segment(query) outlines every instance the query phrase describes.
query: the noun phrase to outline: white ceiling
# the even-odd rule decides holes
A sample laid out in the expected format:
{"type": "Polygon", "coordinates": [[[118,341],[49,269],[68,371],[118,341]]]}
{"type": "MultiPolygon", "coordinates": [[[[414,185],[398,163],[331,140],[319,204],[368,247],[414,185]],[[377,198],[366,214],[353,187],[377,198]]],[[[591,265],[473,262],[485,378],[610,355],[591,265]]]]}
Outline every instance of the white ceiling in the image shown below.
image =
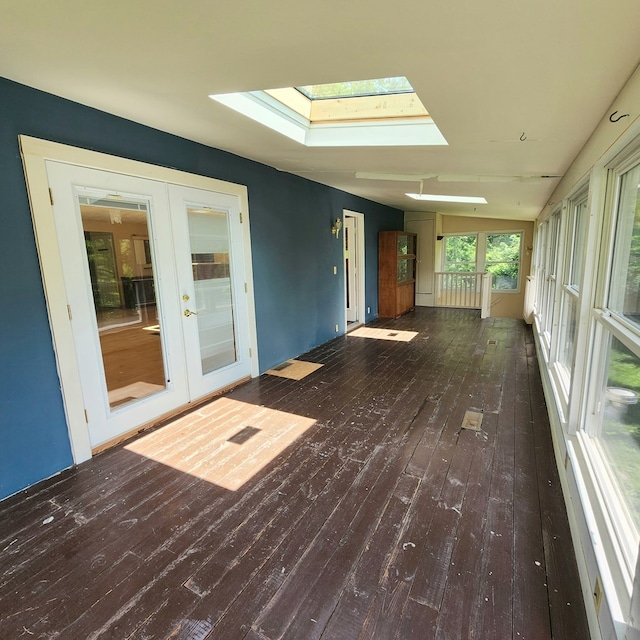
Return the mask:
{"type": "Polygon", "coordinates": [[[563,175],[640,60],[640,2],[636,0],[349,0],[325,0],[315,3],[286,0],[138,0],[134,2],[71,0],[0,0],[0,75],[139,122],[288,171],[403,210],[435,210],[463,215],[534,219],[559,181],[443,183],[434,178],[424,182],[424,192],[485,196],[489,205],[418,204],[403,193],[420,189],[417,183],[357,179],[354,173],[495,175],[502,176],[563,175]],[[407,77],[448,141],[449,147],[306,148],[208,99],[209,94],[402,75],[407,77]]]}

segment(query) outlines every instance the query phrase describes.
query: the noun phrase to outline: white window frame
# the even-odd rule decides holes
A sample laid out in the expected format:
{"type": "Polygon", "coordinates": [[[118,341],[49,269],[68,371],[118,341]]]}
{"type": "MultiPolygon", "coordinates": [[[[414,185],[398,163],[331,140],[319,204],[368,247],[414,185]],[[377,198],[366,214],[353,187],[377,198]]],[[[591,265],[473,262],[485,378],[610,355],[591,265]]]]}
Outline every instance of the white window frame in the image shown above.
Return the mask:
{"type": "MultiPolygon", "coordinates": [[[[588,218],[589,194],[588,183],[584,183],[567,199],[561,209],[560,230],[558,237],[558,277],[556,281],[556,307],[553,312],[557,320],[554,324],[554,333],[551,337],[550,368],[556,392],[564,418],[562,427],[566,429],[571,395],[574,384],[580,324],[581,298],[582,282],[576,286],[572,281],[572,275],[575,269],[575,257],[582,261],[582,277],[584,273],[584,263],[586,251],[577,249],[580,240],[577,236],[579,214],[584,217],[582,229],[586,230],[588,218]],[[573,341],[573,359],[569,368],[562,360],[562,352],[568,316],[567,311],[570,303],[575,305],[575,323],[573,341]]],[[[582,248],[586,238],[582,237],[582,248]]]]}
{"type": "Polygon", "coordinates": [[[552,213],[540,226],[542,238],[542,245],[538,254],[538,260],[536,266],[536,275],[538,282],[536,297],[541,303],[536,305],[535,314],[536,328],[540,338],[544,360],[549,365],[552,361],[552,353],[553,341],[555,334],[554,325],[558,297],[557,276],[560,257],[559,252],[561,245],[561,207],[557,207],[552,213]]]}
{"type": "Polygon", "coordinates": [[[604,414],[604,400],[602,395],[609,359],[609,341],[614,337],[640,359],[640,329],[627,321],[621,315],[612,313],[608,307],[613,275],[615,242],[618,223],[620,199],[620,186],[623,175],[640,163],[640,140],[630,149],[624,151],[605,166],[602,175],[606,185],[600,259],[598,263],[598,277],[591,311],[591,342],[587,358],[589,362],[580,425],[580,441],[591,466],[592,479],[598,487],[593,497],[600,501],[600,508],[608,515],[603,520],[608,532],[611,548],[610,554],[616,558],[615,572],[627,587],[625,598],[629,596],[632,577],[635,572],[640,534],[632,522],[625,503],[597,438],[601,428],[604,414]]]}

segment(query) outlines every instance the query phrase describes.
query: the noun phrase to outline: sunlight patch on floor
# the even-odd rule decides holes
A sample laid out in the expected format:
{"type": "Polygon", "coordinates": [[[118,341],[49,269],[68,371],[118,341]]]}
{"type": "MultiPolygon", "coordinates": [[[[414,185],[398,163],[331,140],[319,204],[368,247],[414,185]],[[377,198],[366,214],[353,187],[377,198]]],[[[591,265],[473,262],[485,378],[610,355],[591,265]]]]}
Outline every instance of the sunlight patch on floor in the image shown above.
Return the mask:
{"type": "Polygon", "coordinates": [[[286,378],[294,380],[300,380],[309,375],[323,366],[323,364],[297,360],[289,360],[265,372],[267,374],[286,378]]]}
{"type": "Polygon", "coordinates": [[[361,327],[353,331],[348,334],[349,337],[356,337],[387,340],[407,342],[411,341],[414,337],[418,335],[418,332],[385,329],[365,327],[361,327]]]}
{"type": "Polygon", "coordinates": [[[125,449],[230,490],[237,490],[272,461],[315,423],[314,419],[225,398],[221,398],[130,443],[125,449]]]}

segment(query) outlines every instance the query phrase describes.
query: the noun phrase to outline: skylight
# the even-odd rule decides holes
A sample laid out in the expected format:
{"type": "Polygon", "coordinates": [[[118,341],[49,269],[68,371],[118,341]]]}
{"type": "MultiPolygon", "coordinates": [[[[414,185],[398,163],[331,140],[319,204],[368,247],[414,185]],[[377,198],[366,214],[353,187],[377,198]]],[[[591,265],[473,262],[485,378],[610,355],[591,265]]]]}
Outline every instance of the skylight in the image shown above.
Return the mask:
{"type": "Polygon", "coordinates": [[[311,100],[337,99],[357,97],[412,93],[414,89],[405,77],[393,77],[376,79],[314,85],[297,86],[296,89],[311,100]]]}
{"type": "Polygon", "coordinates": [[[225,94],[209,95],[210,98],[281,134],[306,146],[337,147],[448,145],[446,141],[426,109],[406,78],[394,77],[319,85],[310,85],[225,94]]]}

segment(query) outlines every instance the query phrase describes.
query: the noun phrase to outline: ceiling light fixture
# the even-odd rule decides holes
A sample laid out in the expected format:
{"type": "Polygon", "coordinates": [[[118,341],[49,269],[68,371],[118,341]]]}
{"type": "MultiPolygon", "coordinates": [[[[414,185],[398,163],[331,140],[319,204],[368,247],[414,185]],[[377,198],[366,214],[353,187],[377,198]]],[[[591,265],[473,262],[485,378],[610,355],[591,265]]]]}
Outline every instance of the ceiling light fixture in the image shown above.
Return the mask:
{"type": "Polygon", "coordinates": [[[405,195],[417,200],[422,200],[440,202],[475,204],[487,204],[487,200],[483,197],[461,196],[426,194],[405,193],[405,195]]]}

